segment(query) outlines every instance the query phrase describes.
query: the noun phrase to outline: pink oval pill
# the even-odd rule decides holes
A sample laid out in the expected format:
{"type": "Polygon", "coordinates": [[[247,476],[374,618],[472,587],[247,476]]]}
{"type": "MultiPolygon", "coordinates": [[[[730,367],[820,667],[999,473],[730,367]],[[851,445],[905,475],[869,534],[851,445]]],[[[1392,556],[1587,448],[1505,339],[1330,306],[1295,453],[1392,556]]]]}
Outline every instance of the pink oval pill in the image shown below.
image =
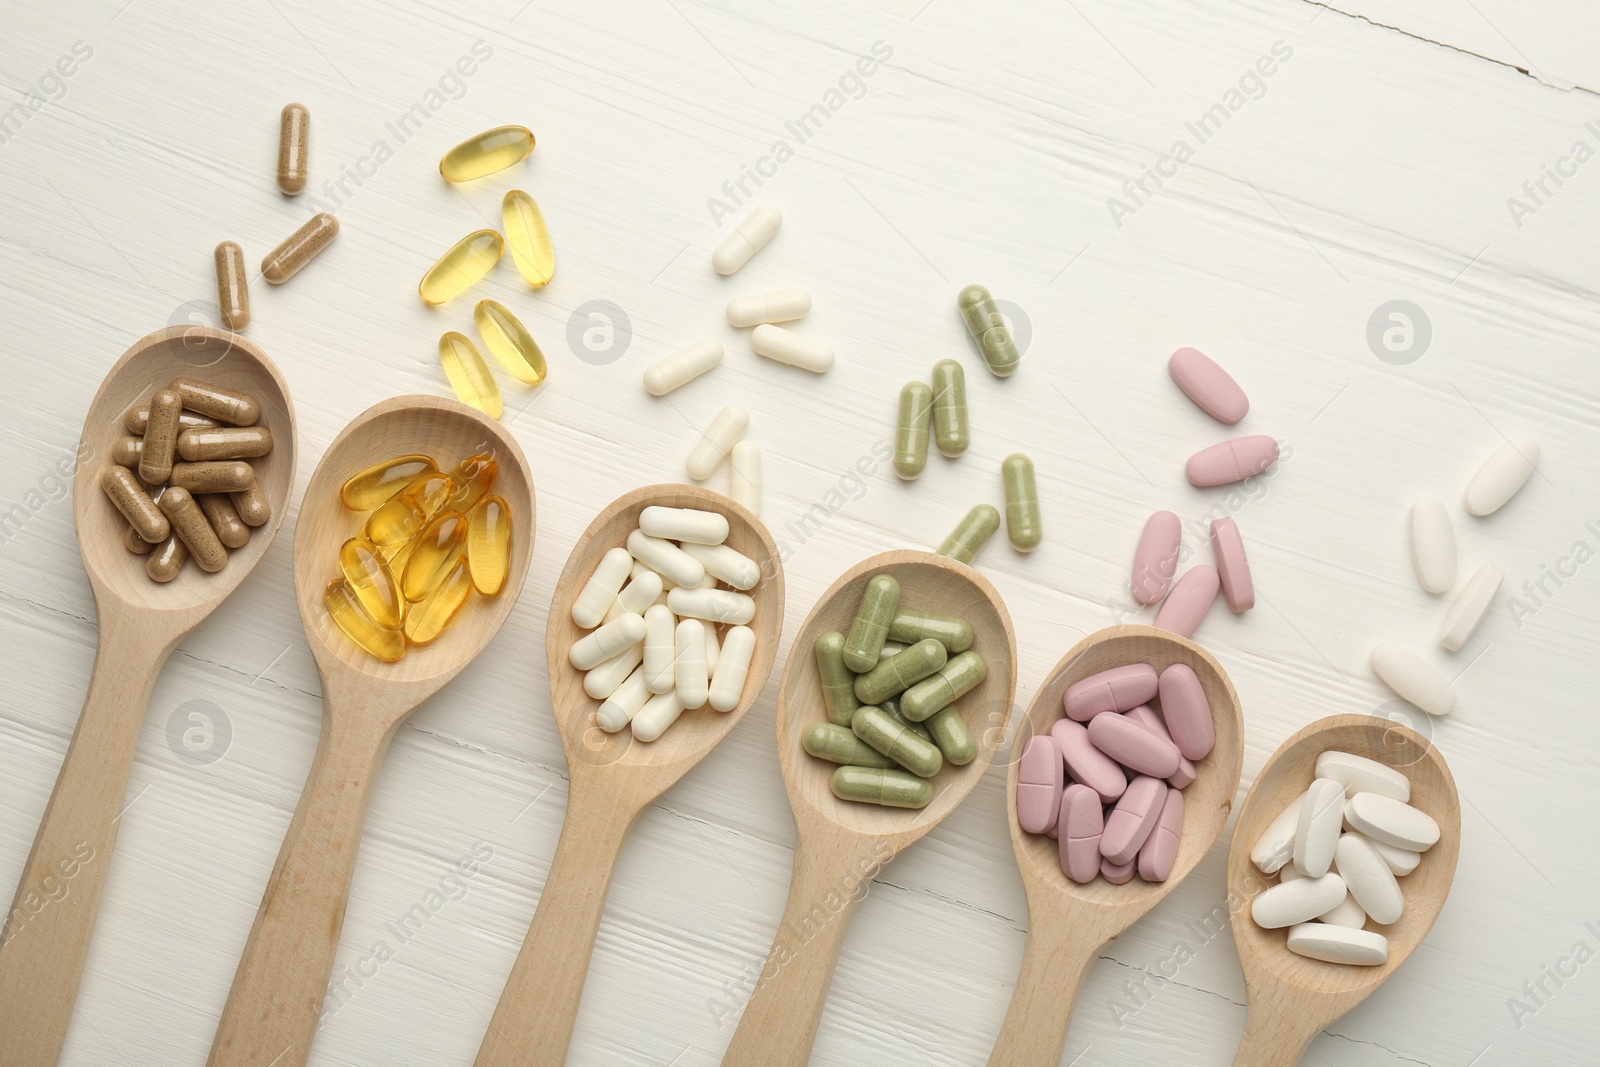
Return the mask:
{"type": "Polygon", "coordinates": [[[1162,510],[1151,515],[1144,526],[1135,552],[1132,580],[1133,594],[1139,602],[1147,605],[1157,603],[1166,595],[1177,569],[1181,542],[1181,525],[1178,516],[1172,512],[1162,510]]]}
{"type": "Polygon", "coordinates": [[[1167,785],[1172,789],[1181,790],[1185,789],[1197,779],[1197,771],[1194,763],[1184,757],[1180,761],[1179,770],[1165,780],[1167,785]]]}
{"type": "Polygon", "coordinates": [[[1173,742],[1124,715],[1100,715],[1090,722],[1087,728],[1088,739],[1102,752],[1116,760],[1129,770],[1156,778],[1165,778],[1178,770],[1180,754],[1173,742]]]}
{"type": "Polygon", "coordinates": [[[1092,881],[1100,870],[1101,852],[1101,835],[1105,824],[1100,799],[1092,789],[1080,784],[1069,787],[1062,797],[1058,829],[1058,851],[1062,869],[1074,882],[1085,883],[1092,881]]]}
{"type": "Polygon", "coordinates": [[[1254,606],[1255,598],[1252,577],[1239,530],[1232,518],[1220,518],[1211,523],[1212,542],[1216,566],[1220,579],[1221,589],[1233,613],[1240,613],[1254,606]]]}
{"type": "Polygon", "coordinates": [[[1050,735],[1038,735],[1030,739],[1018,763],[1018,773],[1016,803],[1018,823],[1025,832],[1042,834],[1057,822],[1063,785],[1064,766],[1060,750],[1050,735]]]}
{"type": "MultiPolygon", "coordinates": [[[[1125,717],[1138,722],[1170,742],[1171,738],[1168,729],[1154,709],[1147,705],[1142,705],[1125,713],[1125,717]]],[[[1197,779],[1197,773],[1193,763],[1188,758],[1180,756],[1178,770],[1166,778],[1167,785],[1174,789],[1185,789],[1197,779]]]]}
{"type": "Polygon", "coordinates": [[[1154,828],[1138,852],[1137,865],[1140,878],[1150,882],[1160,882],[1166,880],[1172,872],[1179,846],[1184,815],[1183,794],[1176,790],[1168,790],[1154,828]]]}
{"type": "Polygon", "coordinates": [[[1117,864],[1133,862],[1155,826],[1169,789],[1161,780],[1141,775],[1132,780],[1105,823],[1100,842],[1102,855],[1117,864]]]}
{"type": "Polygon", "coordinates": [[[1121,765],[1094,746],[1085,727],[1069,719],[1060,719],[1052,727],[1051,734],[1074,780],[1093,789],[1104,802],[1111,802],[1120,797],[1126,788],[1127,780],[1121,765]]]}
{"type": "Polygon", "coordinates": [[[1110,883],[1116,885],[1124,884],[1132,879],[1135,867],[1135,863],[1113,864],[1110,860],[1102,858],[1100,868],[1100,874],[1110,883]]]}
{"type": "Polygon", "coordinates": [[[1154,625],[1187,637],[1192,635],[1210,608],[1218,592],[1219,576],[1215,568],[1205,565],[1198,565],[1189,569],[1178,582],[1159,609],[1154,625]]]}
{"type": "Polygon", "coordinates": [[[1215,745],[1215,733],[1212,713],[1202,685],[1193,669],[1186,664],[1172,664],[1161,673],[1159,683],[1160,700],[1168,734],[1182,755],[1191,760],[1203,759],[1215,745]]]}
{"type": "Polygon", "coordinates": [[[1215,486],[1236,482],[1265,471],[1275,464],[1279,456],[1279,446],[1271,436],[1254,435],[1220,442],[1191,456],[1186,465],[1186,473],[1190,482],[1197,487],[1215,486]]]}
{"type": "Polygon", "coordinates": [[[1194,348],[1185,347],[1177,350],[1169,360],[1169,373],[1181,390],[1198,406],[1209,415],[1220,422],[1231,425],[1240,421],[1249,410],[1248,399],[1240,386],[1220,365],[1194,348]]]}
{"type": "Polygon", "coordinates": [[[1087,721],[1104,712],[1123,711],[1147,702],[1155,696],[1157,689],[1157,673],[1149,664],[1138,663],[1099,672],[1069,686],[1063,697],[1064,710],[1069,717],[1080,722],[1087,721]]]}

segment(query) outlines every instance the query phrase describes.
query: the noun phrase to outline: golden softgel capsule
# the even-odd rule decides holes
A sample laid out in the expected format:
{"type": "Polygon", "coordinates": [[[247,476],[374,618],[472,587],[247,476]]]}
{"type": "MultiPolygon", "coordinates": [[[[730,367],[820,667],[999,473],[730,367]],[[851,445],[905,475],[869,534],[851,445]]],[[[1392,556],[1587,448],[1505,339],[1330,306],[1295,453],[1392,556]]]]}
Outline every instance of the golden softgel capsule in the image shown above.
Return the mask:
{"type": "Polygon", "coordinates": [[[316,215],[287,238],[264,258],[261,265],[264,278],[271,284],[282,284],[299,271],[325,248],[338,235],[339,225],[337,218],[330,213],[324,212],[316,215]]]}
{"type": "Polygon", "coordinates": [[[461,401],[497,420],[503,414],[503,401],[497,384],[475,345],[466,336],[451,330],[440,337],[439,359],[454,392],[461,401]]]}
{"type": "Polygon", "coordinates": [[[291,103],[283,107],[280,118],[280,137],[277,166],[277,183],[284,194],[292,196],[301,192],[307,183],[308,169],[309,112],[304,104],[291,103]]]}
{"type": "Polygon", "coordinates": [[[374,542],[358,536],[345,542],[339,553],[340,568],[348,587],[369,617],[384,629],[396,629],[404,622],[406,606],[395,577],[374,542]]]}
{"type": "Polygon", "coordinates": [[[485,131],[465,140],[447,152],[440,162],[441,176],[452,182],[462,182],[478,178],[509,167],[527,157],[535,146],[534,134],[524,126],[506,125],[485,131]]]}
{"type": "Polygon", "coordinates": [[[517,268],[527,282],[535,288],[544,287],[551,279],[555,265],[552,245],[542,213],[533,197],[520,190],[511,190],[505,194],[502,205],[502,219],[505,236],[517,268]]]}
{"type": "Polygon", "coordinates": [[[324,605],[334,623],[355,645],[384,662],[395,662],[403,656],[405,651],[405,638],[399,630],[382,628],[365,612],[343,578],[332,581],[325,589],[324,605]]]}
{"type": "Polygon", "coordinates": [[[345,506],[356,511],[373,511],[380,507],[422,474],[436,472],[437,468],[433,459],[422,454],[407,454],[394,457],[375,464],[350,477],[341,488],[341,499],[345,506]]]}
{"type": "Polygon", "coordinates": [[[456,487],[448,501],[448,507],[466,514],[471,510],[493,485],[498,472],[498,463],[490,453],[481,453],[465,458],[448,473],[456,487]]]}
{"type": "Polygon", "coordinates": [[[547,371],[546,360],[534,338],[519,319],[500,303],[490,299],[478,301],[474,311],[474,319],[479,334],[494,357],[510,374],[529,385],[537,385],[545,378],[547,371]]]}
{"type": "Polygon", "coordinates": [[[498,496],[491,495],[483,498],[468,515],[467,556],[473,585],[485,596],[497,595],[503,587],[509,571],[512,528],[511,512],[505,500],[498,496]]]}
{"type": "Polygon", "coordinates": [[[402,592],[408,601],[415,602],[423,600],[430,596],[464,553],[466,546],[467,524],[466,517],[455,511],[446,510],[432,520],[417,535],[401,581],[402,592]]]}
{"type": "Polygon", "coordinates": [[[499,233],[491,229],[481,229],[469,234],[457,242],[430,267],[419,284],[419,294],[425,302],[436,305],[450,300],[481,280],[496,265],[503,255],[504,243],[499,233]]]}
{"type": "Polygon", "coordinates": [[[246,267],[241,246],[233,241],[223,241],[216,246],[214,254],[218,307],[222,324],[230,331],[239,332],[247,326],[251,317],[246,267]]]}
{"type": "Polygon", "coordinates": [[[462,557],[450,570],[426,599],[410,607],[404,623],[404,633],[410,643],[418,645],[426,644],[436,639],[459,613],[473,590],[474,584],[470,576],[468,560],[462,557]]]}

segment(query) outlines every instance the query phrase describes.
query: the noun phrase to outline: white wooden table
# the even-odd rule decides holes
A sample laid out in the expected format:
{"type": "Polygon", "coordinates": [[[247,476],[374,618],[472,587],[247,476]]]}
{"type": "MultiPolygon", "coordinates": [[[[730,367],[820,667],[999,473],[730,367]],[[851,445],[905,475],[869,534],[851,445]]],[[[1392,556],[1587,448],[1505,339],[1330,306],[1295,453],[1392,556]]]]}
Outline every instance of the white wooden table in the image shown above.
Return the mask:
{"type": "MultiPolygon", "coordinates": [[[[439,332],[469,327],[471,299],[429,310],[413,292],[423,268],[465,231],[495,222],[504,189],[524,186],[543,204],[559,253],[555,282],[531,293],[504,263],[481,290],[511,305],[542,341],[553,369],[542,392],[508,385],[506,419],[535,463],[541,521],[527,588],[500,638],[399,733],[371,809],[316,1064],[469,1064],[538,898],[562,819],[565,769],[547,697],[542,627],[555,578],[578,533],[602,504],[641,482],[678,479],[696,428],[726,401],[746,404],[767,465],[766,521],[786,546],[791,632],[835,574],[865,555],[899,545],[932,547],[971,503],[998,500],[998,460],[1020,448],[1038,463],[1047,542],[1026,558],[997,538],[980,559],[1017,621],[1023,704],[1070,642],[1114,620],[1139,525],[1157,507],[1197,522],[1216,505],[1239,519],[1262,599],[1241,618],[1216,608],[1198,635],[1227,666],[1247,708],[1246,782],[1295,728],[1330,712],[1398,711],[1365,665],[1374,642],[1409,641],[1458,678],[1459,710],[1429,727],[1462,789],[1464,844],[1454,892],[1431,938],[1383,990],[1314,1041],[1307,1063],[1453,1065],[1591,1062],[1600,1034],[1600,906],[1593,891],[1600,593],[1600,391],[1595,360],[1600,114],[1594,10],[1573,0],[1227,4],[914,0],[889,6],[662,2],[440,4],[69,2],[8,7],[0,40],[0,304],[5,386],[0,401],[0,628],[7,696],[0,711],[0,887],[14,886],[72,730],[92,660],[96,622],[57,465],[69,459],[100,376],[134,339],[167,323],[209,318],[214,243],[236,238],[252,263],[319,206],[342,220],[337,244],[281,290],[256,283],[250,336],[280,363],[294,391],[302,442],[301,484],[342,424],[381,397],[448,390],[434,353],[439,332]],[[1187,486],[1182,459],[1224,434],[1166,380],[1165,356],[1188,344],[1231,367],[1253,400],[1244,430],[1278,435],[1288,457],[1250,500],[1187,486]],[[1507,585],[1481,632],[1455,657],[1432,643],[1442,604],[1416,589],[1403,540],[1405,509],[1424,492],[1451,502],[1465,554],[1504,566],[1507,585]],[[945,355],[967,362],[975,444],[912,484],[849,473],[889,435],[897,388],[945,355]],[[816,300],[804,330],[835,342],[839,365],[822,379],[758,360],[720,312],[730,294],[804,284],[816,300]],[[756,168],[787,221],[778,239],[731,280],[708,268],[720,232],[710,205],[756,168]],[[982,371],[953,309],[966,282],[987,283],[1031,339],[1020,373],[1002,383],[982,371]],[[1512,504],[1486,522],[1461,515],[1458,494],[1481,458],[1514,432],[1543,442],[1542,470],[1512,504]],[[439,180],[437,157],[466,134],[507,121],[532,126],[540,146],[520,169],[456,190],[439,180]],[[311,189],[290,201],[272,183],[278,108],[297,98],[313,111],[311,189]],[[643,393],[644,365],[706,335],[729,346],[724,367],[664,400],[643,393]],[[1399,353],[1369,346],[1369,318],[1394,299],[1422,310],[1432,337],[1399,353]]],[[[200,1064],[316,742],[319,685],[291,599],[292,517],[254,575],[175,653],[156,686],[63,1064],[200,1064]]],[[[573,1042],[572,1064],[716,1065],[773,933],[788,882],[793,834],[771,737],[777,672],[747,722],[637,825],[613,886],[573,1042]]],[[[853,925],[815,1048],[815,1063],[981,1064],[1007,1006],[1027,923],[996,766],[957,813],[880,875],[853,925]]],[[[1228,1063],[1245,1015],[1232,940],[1197,925],[1222,901],[1225,835],[1191,879],[1104,954],[1079,1003],[1063,1063],[1228,1063]]]]}

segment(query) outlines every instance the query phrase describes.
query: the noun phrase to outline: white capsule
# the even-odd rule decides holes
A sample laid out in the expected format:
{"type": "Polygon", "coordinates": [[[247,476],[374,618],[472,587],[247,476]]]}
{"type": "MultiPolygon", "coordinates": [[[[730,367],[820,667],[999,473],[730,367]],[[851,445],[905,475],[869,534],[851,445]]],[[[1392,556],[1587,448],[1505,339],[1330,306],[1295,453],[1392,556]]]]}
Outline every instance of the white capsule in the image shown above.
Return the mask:
{"type": "Polygon", "coordinates": [[[1466,582],[1446,611],[1439,638],[1441,646],[1452,652],[1459,650],[1477,629],[1504,580],[1504,572],[1493,564],[1484,562],[1466,582]]]}
{"type": "Polygon", "coordinates": [[[1348,891],[1341,903],[1319,917],[1320,922],[1356,929],[1364,928],[1367,916],[1355,899],[1348,891]]]}
{"type": "Polygon", "coordinates": [[[1388,957],[1388,939],[1381,933],[1326,923],[1309,922],[1293,926],[1287,936],[1287,946],[1291,951],[1308,958],[1326,962],[1350,965],[1375,966],[1384,964],[1388,957]]]}
{"type": "Polygon", "coordinates": [[[675,689],[651,697],[641,710],[633,718],[631,724],[634,737],[641,741],[648,742],[656,740],[679,718],[684,709],[675,689]]]}
{"type": "Polygon", "coordinates": [[[763,203],[755,207],[715,249],[712,260],[714,268],[720,275],[729,275],[740,269],[752,256],[769,242],[781,226],[782,216],[778,208],[763,203]]]}
{"type": "Polygon", "coordinates": [[[825,373],[833,366],[835,359],[833,350],[823,343],[794,333],[781,327],[764,324],[756,327],[751,336],[752,347],[757,354],[776,361],[816,373],[825,373]]]}
{"type": "Polygon", "coordinates": [[[1307,922],[1334,908],[1344,897],[1347,890],[1339,874],[1328,873],[1318,877],[1308,877],[1282,882],[1263,891],[1254,898],[1251,907],[1252,918],[1258,926],[1269,930],[1307,922]]]}
{"type": "Polygon", "coordinates": [[[700,563],[686,554],[676,545],[663,539],[651,537],[640,530],[635,530],[628,536],[627,551],[638,561],[677,585],[694,586],[704,578],[704,568],[700,563]]]}
{"type": "Polygon", "coordinates": [[[1331,865],[1341,828],[1345,797],[1344,785],[1336,780],[1318,778],[1311,784],[1300,812],[1295,838],[1293,862],[1299,871],[1314,879],[1326,874],[1331,865]]]}
{"type": "Polygon", "coordinates": [[[687,711],[701,707],[707,701],[709,685],[703,622],[696,619],[684,619],[677,624],[675,635],[674,687],[679,700],[687,711]]]}
{"type": "Polygon", "coordinates": [[[633,560],[629,582],[617,595],[613,606],[641,614],[658,600],[663,592],[663,582],[660,574],[633,560]]]}
{"type": "Polygon", "coordinates": [[[637,642],[628,648],[586,672],[584,679],[585,692],[593,699],[604,700],[610,697],[615,691],[641,663],[643,654],[643,642],[637,642]]]}
{"type": "Polygon", "coordinates": [[[755,642],[755,632],[746,626],[734,626],[727,631],[711,682],[709,700],[712,707],[721,712],[731,711],[738,705],[746,682],[755,642]]]}
{"type": "Polygon", "coordinates": [[[754,599],[745,594],[721,589],[692,589],[680,588],[669,592],[667,607],[674,613],[680,616],[732,625],[742,625],[750,621],[754,614],[754,599]]]}
{"type": "Polygon", "coordinates": [[[703,481],[715,471],[727,457],[728,453],[740,439],[748,428],[749,420],[748,412],[742,406],[731,404],[721,409],[702,433],[700,440],[695,444],[686,462],[687,473],[696,481],[703,481]]]}
{"type": "Polygon", "coordinates": [[[685,542],[681,546],[683,551],[702,564],[708,575],[729,585],[738,590],[752,589],[761,579],[761,567],[755,561],[725,544],[708,545],[685,542]]]}
{"type": "Polygon", "coordinates": [[[615,733],[624,728],[644,706],[652,695],[645,682],[643,667],[637,667],[627,678],[601,705],[596,714],[597,724],[605,731],[615,733]]]}
{"type": "Polygon", "coordinates": [[[1414,570],[1422,588],[1429,593],[1440,594],[1447,592],[1455,582],[1457,570],[1457,557],[1454,534],[1448,513],[1443,503],[1437,497],[1426,497],[1417,501],[1410,512],[1409,525],[1410,548],[1414,570]]]}
{"type": "Polygon", "coordinates": [[[573,666],[581,670],[588,670],[621,653],[645,637],[645,623],[643,617],[629,612],[601,626],[573,644],[569,651],[569,659],[573,666]]]}
{"type": "Polygon", "coordinates": [[[1370,661],[1373,670],[1384,683],[1399,696],[1427,713],[1437,716],[1446,714],[1453,710],[1455,695],[1449,679],[1433,665],[1412,650],[1393,643],[1376,646],[1372,651],[1370,661]]]}
{"type": "Polygon", "coordinates": [[[706,620],[700,620],[705,633],[705,648],[708,677],[714,677],[720,656],[720,644],[716,623],[706,620]]]}
{"type": "Polygon", "coordinates": [[[1395,847],[1369,838],[1370,843],[1385,861],[1392,873],[1399,877],[1403,877],[1414,872],[1420,862],[1421,857],[1420,853],[1395,847]]]}
{"type": "Polygon", "coordinates": [[[765,323],[776,323],[803,318],[812,308],[812,299],[805,288],[791,287],[736,298],[730,301],[725,309],[728,322],[735,327],[749,327],[765,323]]]}
{"type": "Polygon", "coordinates": [[[1481,517],[1492,514],[1509,501],[1528,480],[1537,466],[1541,451],[1537,441],[1524,435],[1510,439],[1490,455],[1468,485],[1464,497],[1465,508],[1470,514],[1481,517]]]}
{"type": "Polygon", "coordinates": [[[675,661],[676,655],[675,622],[672,610],[668,606],[656,605],[648,609],[643,618],[645,629],[643,637],[643,665],[647,687],[655,695],[675,689],[675,661]]]}
{"type": "Polygon", "coordinates": [[[644,385],[652,395],[660,396],[671,392],[720,364],[724,355],[723,345],[717,340],[703,340],[686,347],[658,361],[647,368],[644,373],[644,385]]]}
{"type": "Polygon", "coordinates": [[[760,448],[753,442],[742,440],[733,447],[730,456],[730,497],[737,503],[745,507],[754,515],[759,515],[762,492],[762,465],[760,448]]]}
{"type": "Polygon", "coordinates": [[[631,570],[633,560],[627,549],[613,548],[604,555],[571,607],[571,617],[578,626],[589,629],[600,625],[631,570]]]}
{"type": "Polygon", "coordinates": [[[1389,796],[1404,803],[1410,800],[1410,780],[1405,774],[1390,766],[1368,758],[1336,750],[1328,750],[1318,755],[1315,765],[1315,777],[1332,779],[1343,783],[1347,797],[1359,792],[1373,792],[1389,796]]]}
{"type": "Polygon", "coordinates": [[[1300,812],[1306,796],[1302,793],[1280,812],[1258,838],[1250,853],[1251,861],[1265,874],[1272,874],[1286,867],[1292,858],[1294,843],[1300,812]]]}
{"type": "Polygon", "coordinates": [[[728,536],[729,526],[727,519],[719,513],[700,510],[650,506],[641,511],[638,526],[649,536],[683,542],[692,542],[702,545],[720,545],[728,536]]]}
{"type": "Polygon", "coordinates": [[[1425,852],[1439,840],[1441,831],[1438,822],[1421,810],[1388,797],[1372,793],[1358,793],[1348,799],[1343,816],[1350,827],[1377,841],[1408,851],[1425,852]]]}

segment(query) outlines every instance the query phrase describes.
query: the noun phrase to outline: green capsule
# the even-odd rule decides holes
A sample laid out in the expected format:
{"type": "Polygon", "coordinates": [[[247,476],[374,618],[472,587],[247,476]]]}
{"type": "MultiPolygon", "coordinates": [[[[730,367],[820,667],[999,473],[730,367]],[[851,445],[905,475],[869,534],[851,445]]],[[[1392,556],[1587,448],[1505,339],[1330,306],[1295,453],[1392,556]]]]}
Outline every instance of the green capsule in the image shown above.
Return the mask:
{"type": "Polygon", "coordinates": [[[1014,452],[1003,460],[1001,468],[1006,510],[1005,514],[1008,536],[1012,544],[1018,551],[1027,552],[1037,547],[1042,539],[1042,522],[1033,464],[1027,455],[1014,452]]]}
{"type": "Polygon", "coordinates": [[[871,672],[857,676],[854,683],[854,695],[863,704],[875,705],[902,692],[946,665],[947,655],[944,646],[934,639],[920,641],[888,659],[881,659],[871,672]]]}
{"type": "Polygon", "coordinates": [[[944,456],[955,457],[965,452],[970,442],[970,437],[963,367],[958,361],[946,359],[935,363],[932,374],[934,435],[938,449],[944,456]]]}
{"type": "Polygon", "coordinates": [[[976,745],[960,711],[953,705],[949,705],[929,717],[925,724],[928,728],[934,741],[947,761],[953,765],[961,766],[971,762],[976,754],[976,745]]]}
{"type": "Polygon", "coordinates": [[[842,766],[835,770],[831,780],[832,792],[841,799],[902,808],[923,808],[930,802],[934,793],[931,782],[899,770],[842,766]]]}
{"type": "Polygon", "coordinates": [[[963,288],[958,297],[958,303],[962,316],[990,371],[997,377],[1007,377],[1014,373],[1021,358],[1011,334],[989,291],[983,286],[974,284],[963,288]]]}
{"type": "Polygon", "coordinates": [[[874,768],[889,768],[895,766],[894,762],[859,739],[849,727],[830,723],[815,723],[807,729],[802,739],[803,748],[812,756],[838,764],[874,768]]]}
{"type": "Polygon", "coordinates": [[[957,616],[903,609],[898,612],[889,626],[889,641],[911,643],[930,638],[939,641],[951,655],[971,648],[974,638],[971,624],[957,616]]]}
{"type": "Polygon", "coordinates": [[[930,778],[940,770],[943,764],[942,754],[935,744],[914,732],[880,707],[868,705],[857,709],[851,723],[851,728],[857,737],[876,750],[920,777],[930,778]]]}
{"type": "Polygon", "coordinates": [[[922,738],[931,742],[933,741],[933,736],[927,725],[921,722],[912,722],[905,718],[900,708],[899,699],[891,697],[884,700],[878,705],[900,723],[922,738]]]}
{"type": "Polygon", "coordinates": [[[881,647],[886,639],[889,624],[897,612],[900,590],[898,581],[888,573],[873,576],[866,584],[857,614],[844,644],[842,653],[844,665],[856,673],[866,673],[878,664],[881,647]]]}
{"type": "Polygon", "coordinates": [[[919,381],[907,382],[900,392],[895,442],[894,467],[898,477],[907,480],[915,479],[922,473],[926,465],[929,439],[929,426],[933,395],[928,385],[919,381]]]}
{"type": "Polygon", "coordinates": [[[821,635],[816,641],[814,650],[824,702],[829,720],[836,725],[848,726],[859,703],[853,693],[854,676],[844,663],[842,657],[845,639],[838,631],[831,631],[821,635]]]}
{"type": "Polygon", "coordinates": [[[979,504],[972,508],[939,547],[938,554],[958,560],[969,564],[999,528],[1001,520],[998,510],[987,504],[979,504]]]}
{"type": "Polygon", "coordinates": [[[980,683],[986,675],[986,663],[976,652],[968,651],[951,658],[938,672],[905,691],[901,698],[900,709],[905,718],[922,723],[939,710],[951,704],[980,683]]]}
{"type": "Polygon", "coordinates": [[[886,641],[880,650],[880,662],[893,656],[906,649],[907,645],[898,642],[890,641],[886,641]]]}

